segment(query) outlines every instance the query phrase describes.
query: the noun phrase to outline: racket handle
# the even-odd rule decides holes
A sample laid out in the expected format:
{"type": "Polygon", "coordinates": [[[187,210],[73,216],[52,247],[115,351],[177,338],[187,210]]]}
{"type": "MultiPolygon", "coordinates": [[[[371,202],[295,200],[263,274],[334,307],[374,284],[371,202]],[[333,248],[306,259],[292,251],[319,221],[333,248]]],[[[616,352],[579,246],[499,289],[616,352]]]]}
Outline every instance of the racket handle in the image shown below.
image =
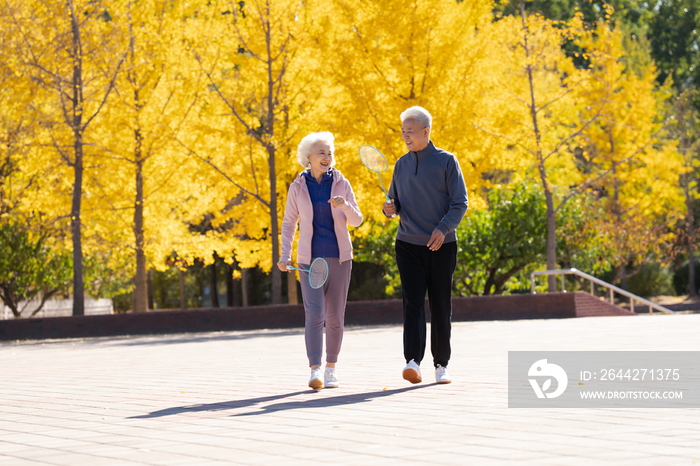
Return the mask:
{"type": "Polygon", "coordinates": [[[294,267],[289,265],[286,265],[287,270],[294,270],[294,267]]]}

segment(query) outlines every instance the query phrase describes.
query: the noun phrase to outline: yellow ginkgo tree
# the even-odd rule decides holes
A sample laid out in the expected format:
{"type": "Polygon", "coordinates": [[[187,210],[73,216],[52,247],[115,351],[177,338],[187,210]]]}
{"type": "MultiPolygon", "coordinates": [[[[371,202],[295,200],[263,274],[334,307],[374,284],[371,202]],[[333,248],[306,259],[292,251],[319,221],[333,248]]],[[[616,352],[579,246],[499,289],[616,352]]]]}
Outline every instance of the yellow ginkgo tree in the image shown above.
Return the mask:
{"type": "MultiPolygon", "coordinates": [[[[634,70],[626,70],[621,62],[624,55],[620,33],[612,28],[610,18],[614,9],[606,4],[607,19],[593,25],[585,25],[579,13],[567,22],[552,21],[537,15],[528,15],[521,0],[519,17],[506,17],[497,23],[506,31],[518,31],[518,35],[506,33],[505,73],[502,83],[503,95],[512,97],[511,118],[517,125],[514,132],[489,128],[486,121],[481,127],[487,134],[510,141],[531,159],[533,171],[544,189],[547,212],[547,270],[557,269],[557,215],[570,199],[588,190],[610,183],[625,183],[630,199],[648,189],[654,184],[671,197],[675,196],[670,176],[675,166],[659,171],[659,163],[670,153],[668,148],[656,149],[655,135],[660,128],[657,115],[662,92],[655,91],[653,69],[649,68],[642,77],[636,76],[634,70]],[[643,188],[631,178],[625,179],[630,172],[638,180],[656,171],[657,183],[650,180],[643,188]]],[[[647,217],[650,213],[648,201],[653,197],[644,196],[640,201],[648,204],[646,209],[638,206],[647,217]]],[[[548,282],[549,290],[556,291],[556,277],[550,274],[548,282]]]]}
{"type": "Polygon", "coordinates": [[[586,127],[576,147],[570,147],[575,156],[576,171],[592,182],[586,183],[603,205],[607,221],[599,227],[606,235],[608,260],[613,270],[613,281],[624,283],[647,263],[661,256],[660,246],[672,240],[666,237],[666,223],[674,224],[682,202],[677,175],[683,171],[682,160],[673,144],[663,140],[659,135],[666,125],[664,107],[665,102],[670,96],[669,86],[656,88],[656,69],[650,62],[645,66],[632,67],[629,62],[619,59],[625,55],[622,31],[600,23],[596,29],[585,34],[580,43],[583,48],[600,56],[590,73],[599,93],[607,95],[607,103],[594,123],[586,127]]]}
{"type": "MultiPolygon", "coordinates": [[[[394,162],[407,151],[401,137],[400,113],[414,105],[423,106],[434,116],[431,137],[437,146],[454,153],[460,162],[470,196],[470,207],[485,207],[485,201],[481,187],[489,187],[499,171],[509,179],[526,166],[516,152],[507,149],[507,142],[489,137],[474,127],[474,123],[486,119],[493,127],[504,124],[505,101],[500,96],[499,82],[502,71],[501,46],[493,35],[502,33],[493,25],[492,2],[485,0],[462,2],[434,0],[412,2],[367,0],[334,0],[326,3],[317,16],[321,27],[315,40],[323,47],[326,72],[322,74],[326,92],[331,98],[326,101],[321,121],[328,130],[337,133],[338,163],[353,183],[362,211],[381,223],[387,219],[380,212],[383,199],[378,178],[359,163],[358,150],[363,143],[375,146],[386,156],[391,169],[382,174],[385,183],[390,183],[394,162]]],[[[361,232],[367,233],[373,222],[367,222],[361,232]]]]}
{"type": "Polygon", "coordinates": [[[148,264],[158,269],[164,268],[168,257],[174,253],[189,257],[194,254],[212,255],[202,251],[200,245],[193,250],[189,223],[198,222],[211,206],[208,200],[202,200],[198,192],[206,191],[200,183],[199,168],[176,141],[187,119],[194,117],[200,85],[197,72],[190,74],[193,68],[185,66],[190,55],[183,42],[186,17],[182,2],[165,0],[152,2],[128,2],[114,5],[108,10],[112,19],[124,30],[122,47],[127,51],[123,69],[115,83],[114,97],[99,119],[97,153],[92,182],[100,202],[95,223],[105,226],[99,235],[127,251],[133,251],[134,260],[129,268],[134,271],[132,300],[134,312],[145,312],[148,307],[147,274],[148,264]]]}
{"type": "MultiPolygon", "coordinates": [[[[568,201],[569,187],[580,189],[591,181],[571,171],[574,157],[570,148],[587,128],[597,119],[608,104],[609,95],[606,89],[599,86],[591,72],[606,55],[603,51],[589,50],[581,58],[588,61],[588,65],[575,63],[574,54],[568,54],[564,46],[568,42],[577,43],[586,33],[580,14],[567,22],[555,22],[538,15],[527,15],[525,3],[520,1],[521,17],[505,17],[496,23],[502,32],[498,37],[505,52],[502,56],[504,69],[499,87],[502,96],[512,102],[504,119],[513,123],[499,128],[486,121],[477,125],[480,129],[491,136],[508,141],[531,161],[533,174],[543,186],[547,213],[547,235],[546,264],[549,271],[557,268],[556,251],[556,214],[568,201]],[[561,180],[567,187],[558,191],[562,197],[558,202],[556,188],[561,180]]],[[[556,291],[556,276],[549,276],[549,291],[556,291]]]]}
{"type": "MultiPolygon", "coordinates": [[[[28,79],[36,89],[36,96],[40,103],[35,109],[39,111],[43,133],[40,143],[49,149],[53,158],[61,161],[64,169],[61,174],[55,173],[56,178],[71,177],[70,188],[64,183],[60,188],[69,190],[71,196],[67,199],[54,193],[53,197],[61,197],[67,204],[59,205],[54,201],[45,209],[55,209],[49,214],[58,217],[65,214],[70,220],[71,238],[73,253],[73,315],[84,315],[83,224],[82,207],[86,169],[89,165],[90,132],[97,116],[104,108],[114,88],[114,84],[126,54],[118,48],[120,32],[106,12],[106,2],[91,0],[6,0],[3,6],[3,25],[5,33],[15,38],[2,52],[4,61],[13,72],[28,79]]],[[[45,169],[45,157],[36,157],[37,169],[45,169]]]]}
{"type": "Polygon", "coordinates": [[[302,137],[307,114],[314,112],[314,103],[321,91],[315,85],[314,72],[317,61],[308,38],[314,2],[255,0],[240,2],[215,0],[206,4],[192,6],[196,11],[188,22],[190,34],[187,39],[194,60],[207,81],[199,112],[200,119],[179,140],[188,153],[210,169],[217,176],[219,198],[210,211],[215,215],[214,226],[225,226],[241,267],[246,268],[259,265],[265,270],[271,270],[273,303],[281,302],[281,272],[274,264],[279,260],[279,213],[283,209],[287,185],[298,170],[292,160],[298,140],[302,137]]]}

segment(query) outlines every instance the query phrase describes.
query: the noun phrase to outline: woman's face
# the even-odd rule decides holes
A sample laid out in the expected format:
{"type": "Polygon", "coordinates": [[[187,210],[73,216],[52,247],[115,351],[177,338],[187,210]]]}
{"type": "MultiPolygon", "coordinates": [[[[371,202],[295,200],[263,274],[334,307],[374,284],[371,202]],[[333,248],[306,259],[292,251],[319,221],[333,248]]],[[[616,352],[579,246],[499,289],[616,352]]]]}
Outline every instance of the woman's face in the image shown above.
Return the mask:
{"type": "Polygon", "coordinates": [[[326,173],[331,166],[333,161],[333,154],[331,150],[330,145],[324,142],[318,142],[313,145],[312,151],[308,156],[312,176],[313,175],[322,175],[326,173]]]}

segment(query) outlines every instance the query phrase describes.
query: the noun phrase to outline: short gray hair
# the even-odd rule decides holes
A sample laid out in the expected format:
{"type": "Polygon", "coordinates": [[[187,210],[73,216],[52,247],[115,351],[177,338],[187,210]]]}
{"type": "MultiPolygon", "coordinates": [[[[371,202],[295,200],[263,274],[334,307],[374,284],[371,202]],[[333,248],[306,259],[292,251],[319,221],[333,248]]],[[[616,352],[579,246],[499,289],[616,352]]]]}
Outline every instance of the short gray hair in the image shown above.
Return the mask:
{"type": "Polygon", "coordinates": [[[400,118],[403,124],[406,120],[413,119],[417,123],[423,125],[423,127],[431,128],[432,124],[432,116],[427,110],[422,107],[418,106],[413,106],[401,113],[400,118]]]}
{"type": "MultiPolygon", "coordinates": [[[[314,145],[319,142],[324,142],[328,144],[332,153],[335,153],[334,142],[334,135],[330,132],[315,132],[309,134],[303,138],[298,146],[297,156],[298,160],[302,167],[307,168],[310,166],[308,158],[309,154],[311,154],[314,145]]],[[[335,159],[333,159],[331,165],[331,166],[335,165],[335,159]]]]}

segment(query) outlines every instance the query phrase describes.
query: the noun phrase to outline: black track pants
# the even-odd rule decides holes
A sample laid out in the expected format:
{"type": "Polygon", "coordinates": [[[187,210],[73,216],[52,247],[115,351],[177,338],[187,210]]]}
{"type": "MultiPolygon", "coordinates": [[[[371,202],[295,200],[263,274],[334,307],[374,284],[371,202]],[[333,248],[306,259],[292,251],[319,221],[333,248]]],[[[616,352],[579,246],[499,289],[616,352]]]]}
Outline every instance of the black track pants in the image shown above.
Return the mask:
{"type": "Polygon", "coordinates": [[[426,343],[425,297],[428,292],[431,317],[431,349],[435,367],[438,363],[446,368],[451,354],[450,338],[451,334],[451,296],[453,275],[456,266],[457,246],[456,242],[444,243],[438,251],[430,251],[427,246],[415,245],[396,239],[395,250],[402,285],[404,328],[403,340],[404,344],[404,355],[407,362],[413,359],[420,364],[424,356],[426,343]]]}

